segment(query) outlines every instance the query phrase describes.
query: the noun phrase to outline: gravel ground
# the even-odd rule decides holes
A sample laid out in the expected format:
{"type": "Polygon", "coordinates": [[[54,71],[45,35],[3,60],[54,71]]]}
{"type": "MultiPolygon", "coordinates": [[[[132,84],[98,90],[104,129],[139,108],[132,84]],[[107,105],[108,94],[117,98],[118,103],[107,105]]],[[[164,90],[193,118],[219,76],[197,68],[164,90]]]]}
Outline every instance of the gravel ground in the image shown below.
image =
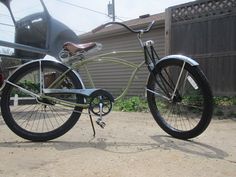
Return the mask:
{"type": "Polygon", "coordinates": [[[97,136],[93,138],[89,120],[87,116],[83,115],[75,127],[65,135],[52,141],[44,143],[35,143],[27,141],[18,137],[9,130],[0,117],[0,156],[1,160],[0,167],[0,177],[76,177],[173,177],[213,177],[236,177],[236,143],[235,139],[236,131],[236,121],[232,119],[222,120],[213,120],[208,129],[200,136],[190,141],[183,141],[172,138],[163,132],[154,121],[149,113],[132,113],[112,112],[107,118],[107,125],[104,130],[96,126],[97,136]]]}

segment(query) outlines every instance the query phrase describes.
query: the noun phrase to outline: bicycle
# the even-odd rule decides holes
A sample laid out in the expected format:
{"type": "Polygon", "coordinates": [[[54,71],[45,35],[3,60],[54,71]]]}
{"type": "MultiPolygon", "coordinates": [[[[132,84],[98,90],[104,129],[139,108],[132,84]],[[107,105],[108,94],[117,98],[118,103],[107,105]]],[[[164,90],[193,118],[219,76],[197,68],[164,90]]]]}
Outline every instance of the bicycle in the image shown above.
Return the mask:
{"type": "MultiPolygon", "coordinates": [[[[123,97],[127,92],[136,74],[145,63],[150,73],[147,84],[147,101],[152,115],[160,127],[166,132],[175,138],[184,139],[194,138],[202,133],[210,123],[213,109],[211,89],[207,80],[200,68],[198,63],[190,58],[180,55],[171,55],[160,59],[153,46],[153,41],[142,42],[142,35],[149,32],[154,23],[153,21],[146,29],[136,30],[132,29],[124,24],[117,22],[110,22],[94,30],[94,32],[112,24],[121,25],[133,33],[137,34],[138,40],[143,50],[138,53],[144,53],[144,61],[137,65],[117,57],[124,54],[132,54],[133,51],[114,52],[91,57],[86,59],[84,54],[97,47],[97,43],[90,43],[78,45],[71,43],[66,43],[60,55],[61,59],[67,62],[73,61],[69,66],[57,61],[41,59],[27,63],[19,68],[5,81],[5,85],[2,91],[2,98],[1,105],[2,115],[6,123],[11,130],[18,135],[23,138],[34,141],[47,141],[58,137],[64,134],[72,128],[78,120],[83,110],[87,108],[95,136],[94,124],[93,126],[92,115],[98,115],[97,124],[104,128],[105,124],[102,117],[111,112],[114,101],[123,97]],[[134,69],[126,88],[120,96],[115,99],[109,92],[101,89],[86,89],[79,75],[75,69],[83,66],[86,68],[87,64],[94,61],[103,62],[112,62],[122,64],[130,67],[134,69]],[[14,103],[14,97],[21,97],[21,103],[14,103]]],[[[91,84],[93,82],[87,69],[91,84]]]]}

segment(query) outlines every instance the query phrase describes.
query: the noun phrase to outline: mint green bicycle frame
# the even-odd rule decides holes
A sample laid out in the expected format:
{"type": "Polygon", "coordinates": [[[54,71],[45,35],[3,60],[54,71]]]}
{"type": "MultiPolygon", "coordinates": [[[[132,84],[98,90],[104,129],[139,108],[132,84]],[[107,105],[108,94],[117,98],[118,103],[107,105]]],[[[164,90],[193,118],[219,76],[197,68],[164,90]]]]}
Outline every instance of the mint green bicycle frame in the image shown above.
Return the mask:
{"type": "Polygon", "coordinates": [[[127,83],[127,85],[126,87],[120,95],[116,98],[115,97],[115,101],[124,97],[127,93],[129,89],[132,84],[137,73],[140,69],[145,63],[145,60],[143,61],[139,64],[135,64],[133,63],[120,58],[116,57],[117,55],[122,56],[129,55],[136,55],[138,54],[143,55],[143,51],[141,50],[139,51],[116,51],[104,54],[98,55],[88,58],[81,59],[72,63],[70,68],[53,82],[50,86],[52,88],[54,85],[62,80],[66,73],[70,71],[71,70],[77,70],[82,67],[84,67],[84,68],[90,84],[93,88],[96,88],[92,77],[87,67],[88,64],[94,62],[111,62],[115,64],[119,64],[127,66],[133,69],[132,72],[132,73],[127,83]]]}

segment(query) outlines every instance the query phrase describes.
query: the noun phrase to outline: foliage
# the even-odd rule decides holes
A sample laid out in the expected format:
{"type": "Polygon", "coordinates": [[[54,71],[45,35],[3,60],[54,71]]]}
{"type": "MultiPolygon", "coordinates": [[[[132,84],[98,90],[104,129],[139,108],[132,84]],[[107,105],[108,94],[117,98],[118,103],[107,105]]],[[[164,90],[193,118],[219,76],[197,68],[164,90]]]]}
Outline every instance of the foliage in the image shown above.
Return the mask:
{"type": "Polygon", "coordinates": [[[214,114],[215,116],[219,116],[221,118],[234,118],[232,117],[236,118],[236,96],[231,97],[223,96],[216,96],[218,97],[214,97],[214,106],[215,104],[214,114]]]}
{"type": "Polygon", "coordinates": [[[114,109],[114,110],[118,111],[131,112],[147,112],[148,110],[148,108],[147,101],[139,97],[130,97],[132,98],[121,99],[115,102],[114,109]]]}
{"type": "MultiPolygon", "coordinates": [[[[40,89],[39,84],[40,83],[36,83],[28,80],[25,80],[20,83],[18,85],[25,89],[34,93],[39,93],[39,87],[40,89]]],[[[23,97],[29,96],[29,95],[17,89],[14,89],[12,93],[12,96],[14,96],[15,94],[19,94],[17,95],[23,97]]]]}
{"type": "MultiPolygon", "coordinates": [[[[219,97],[214,97],[214,106],[215,104],[214,112],[214,116],[217,116],[223,118],[229,118],[236,117],[236,96],[231,97],[221,96],[217,96],[219,97]]],[[[138,97],[130,97],[132,98],[121,99],[115,102],[114,106],[114,110],[116,111],[133,112],[147,112],[149,111],[148,106],[146,99],[138,97]]],[[[203,99],[198,96],[191,96],[193,95],[186,97],[182,100],[185,104],[189,104],[198,105],[202,100],[203,99]]],[[[156,102],[158,109],[161,109],[163,113],[164,111],[169,109],[165,103],[161,102],[156,102]]],[[[191,111],[196,111],[192,109],[191,109],[191,111]]]]}
{"type": "Polygon", "coordinates": [[[217,96],[219,97],[214,97],[214,104],[218,106],[231,106],[236,105],[236,96],[231,97],[223,96],[217,96]]]}
{"type": "Polygon", "coordinates": [[[40,84],[38,83],[36,83],[32,81],[28,80],[23,80],[25,81],[19,84],[19,85],[24,88],[32,92],[37,93],[39,92],[40,85],[39,87],[40,84]]]}

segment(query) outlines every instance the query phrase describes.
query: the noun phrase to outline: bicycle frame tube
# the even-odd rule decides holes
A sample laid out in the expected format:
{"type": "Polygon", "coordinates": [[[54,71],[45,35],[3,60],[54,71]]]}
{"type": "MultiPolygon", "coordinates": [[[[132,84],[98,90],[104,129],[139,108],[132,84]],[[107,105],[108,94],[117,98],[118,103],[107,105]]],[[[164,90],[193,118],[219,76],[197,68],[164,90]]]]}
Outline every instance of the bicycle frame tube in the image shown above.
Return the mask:
{"type": "Polygon", "coordinates": [[[96,62],[112,62],[112,63],[124,65],[128,67],[133,69],[132,73],[129,79],[126,87],[122,93],[116,98],[115,97],[115,101],[119,99],[120,99],[126,95],[130,87],[134,80],[137,73],[140,69],[145,63],[145,61],[143,61],[139,64],[135,64],[131,62],[125,60],[118,57],[116,57],[116,55],[120,56],[122,55],[126,56],[128,55],[132,55],[136,54],[143,55],[143,51],[139,50],[141,51],[116,51],[109,53],[99,55],[79,61],[72,64],[72,68],[74,69],[78,69],[83,66],[85,67],[85,70],[88,77],[89,82],[90,82],[92,87],[95,87],[92,77],[87,68],[87,66],[89,63],[96,62]]]}
{"type": "MultiPolygon", "coordinates": [[[[89,63],[98,62],[111,62],[117,64],[124,65],[132,69],[132,72],[127,83],[126,87],[119,96],[115,98],[115,101],[122,98],[126,95],[132,84],[138,71],[143,67],[143,66],[148,61],[144,60],[138,64],[133,63],[123,59],[120,57],[134,56],[136,55],[141,56],[144,54],[142,50],[138,50],[138,51],[116,51],[104,54],[98,55],[85,59],[79,60],[75,62],[63,73],[54,81],[48,86],[48,89],[52,88],[56,86],[62,82],[67,73],[73,70],[74,72],[81,67],[85,67],[86,72],[88,77],[88,79],[94,89],[95,87],[94,82],[88,69],[87,66],[89,63]]],[[[70,105],[72,106],[76,106],[84,108],[88,108],[89,105],[87,104],[70,103],[66,101],[58,99],[42,94],[42,90],[41,92],[40,97],[55,101],[59,104],[66,106],[70,105]]],[[[41,60],[37,60],[39,61],[40,79],[41,77],[40,84],[40,88],[43,88],[43,83],[44,83],[43,79],[44,79],[41,72],[41,60]]]]}

